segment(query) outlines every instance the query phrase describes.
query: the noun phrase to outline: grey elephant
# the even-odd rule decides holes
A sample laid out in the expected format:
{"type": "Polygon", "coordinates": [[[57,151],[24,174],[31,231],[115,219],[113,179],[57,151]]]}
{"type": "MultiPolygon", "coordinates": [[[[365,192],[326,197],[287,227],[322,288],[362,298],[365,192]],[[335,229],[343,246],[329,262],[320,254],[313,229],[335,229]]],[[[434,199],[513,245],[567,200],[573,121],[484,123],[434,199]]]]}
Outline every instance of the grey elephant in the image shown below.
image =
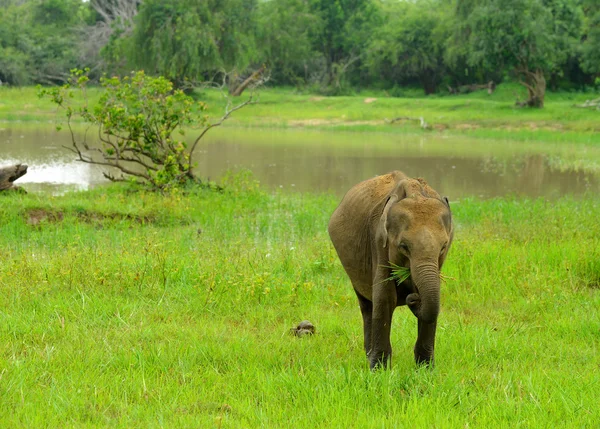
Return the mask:
{"type": "Polygon", "coordinates": [[[397,306],[407,305],[418,320],[418,334],[413,353],[417,364],[433,364],[436,327],[440,306],[440,270],[445,260],[453,238],[453,224],[448,198],[442,198],[422,179],[411,179],[398,170],[359,183],[348,191],[332,215],[328,227],[329,234],[341,262],[352,284],[358,298],[364,326],[364,347],[371,368],[386,367],[390,364],[392,351],[390,333],[393,312],[397,306]],[[392,264],[410,269],[410,276],[401,282],[392,276],[392,264]]]}

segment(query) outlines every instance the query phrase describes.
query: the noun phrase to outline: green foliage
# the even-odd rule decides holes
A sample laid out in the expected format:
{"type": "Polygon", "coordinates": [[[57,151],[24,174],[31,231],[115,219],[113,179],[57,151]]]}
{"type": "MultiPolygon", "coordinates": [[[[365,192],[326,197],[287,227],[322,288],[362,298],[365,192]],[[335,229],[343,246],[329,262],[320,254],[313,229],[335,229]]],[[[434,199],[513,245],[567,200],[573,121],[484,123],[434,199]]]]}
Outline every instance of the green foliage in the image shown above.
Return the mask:
{"type": "Polygon", "coordinates": [[[462,21],[455,31],[454,43],[468,44],[467,57],[470,64],[492,69],[509,69],[529,89],[530,105],[542,107],[546,84],[544,75],[559,68],[565,62],[581,32],[581,10],[573,0],[474,0],[472,8],[459,9],[462,21]]]}
{"type": "Polygon", "coordinates": [[[7,47],[0,47],[0,81],[18,86],[30,83],[31,76],[29,75],[27,66],[28,60],[27,54],[13,47],[9,46],[7,47]]]}
{"type": "Polygon", "coordinates": [[[320,31],[314,35],[313,42],[316,51],[320,52],[324,65],[322,69],[322,75],[319,79],[321,85],[325,85],[327,94],[336,95],[348,93],[348,73],[359,64],[365,53],[365,48],[369,43],[370,35],[379,22],[379,14],[380,10],[372,0],[309,0],[311,10],[321,21],[320,31]]]}
{"type": "Polygon", "coordinates": [[[444,16],[441,12],[436,1],[427,2],[422,1],[418,3],[403,2],[396,4],[388,9],[384,20],[385,24],[376,31],[368,50],[368,63],[372,73],[378,73],[386,82],[405,82],[412,78],[417,79],[424,89],[426,94],[434,93],[446,70],[443,59],[444,53],[444,41],[446,37],[443,25],[444,16]]]}
{"type": "Polygon", "coordinates": [[[261,57],[272,71],[272,81],[278,84],[300,84],[306,80],[307,76],[306,66],[316,59],[318,53],[313,45],[313,36],[321,30],[322,25],[319,17],[311,12],[306,1],[302,0],[278,0],[278,1],[259,2],[259,7],[257,31],[257,38],[261,53],[261,57]]]}
{"type": "Polygon", "coordinates": [[[133,68],[141,68],[153,73],[162,75],[181,86],[186,81],[197,81],[208,76],[210,80],[216,72],[244,71],[258,56],[255,38],[256,12],[256,0],[210,0],[201,2],[190,0],[179,0],[168,2],[157,0],[149,0],[142,3],[136,19],[129,54],[133,68]]]}
{"type": "Polygon", "coordinates": [[[14,85],[63,83],[69,76],[63,71],[76,67],[90,67],[94,81],[104,72],[121,75],[143,68],[148,74],[165,76],[179,88],[190,90],[194,83],[215,80],[215,76],[227,76],[231,89],[265,63],[273,85],[292,85],[330,95],[350,95],[362,88],[422,87],[428,95],[441,87],[493,81],[499,83],[509,77],[514,81],[521,81],[528,88],[530,105],[543,105],[546,79],[550,88],[584,89],[592,87],[600,69],[600,9],[596,0],[422,0],[400,1],[361,0],[176,0],[167,2],[124,0],[125,11],[119,9],[121,2],[99,2],[108,7],[102,14],[95,11],[91,2],[76,0],[3,0],[0,9],[0,81],[14,85]]]}
{"type": "MultiPolygon", "coordinates": [[[[125,77],[102,78],[100,82],[104,91],[94,106],[89,106],[84,96],[89,78],[83,70],[73,70],[68,83],[60,87],[40,90],[40,96],[46,96],[55,104],[65,109],[69,128],[73,119],[78,116],[85,122],[97,127],[101,146],[100,151],[103,160],[96,160],[84,152],[89,149],[87,142],[77,142],[73,136],[73,150],[81,161],[113,167],[129,177],[142,180],[155,189],[163,189],[182,184],[193,178],[189,152],[184,138],[185,127],[193,124],[200,127],[207,125],[207,117],[201,114],[207,108],[203,102],[195,102],[181,90],[173,90],[173,84],[163,77],[151,77],[140,71],[125,77]],[[71,106],[70,100],[74,95],[73,89],[80,90],[84,98],[82,106],[71,106]]],[[[113,180],[125,180],[125,175],[117,178],[109,174],[104,175],[113,180]]]]}
{"type": "Polygon", "coordinates": [[[600,4],[594,1],[588,0],[585,8],[584,9],[585,13],[584,40],[581,46],[582,62],[581,60],[582,68],[593,75],[600,76],[600,4]]]}
{"type": "Polygon", "coordinates": [[[70,4],[63,0],[47,0],[35,4],[34,9],[33,17],[35,21],[43,25],[70,25],[76,16],[76,15],[72,13],[71,7],[73,3],[70,4]]]}
{"type": "Polygon", "coordinates": [[[82,11],[90,6],[77,0],[50,0],[48,1],[33,1],[11,2],[0,8],[0,80],[15,85],[34,83],[53,84],[65,82],[68,76],[64,71],[77,66],[84,60],[79,58],[78,49],[78,35],[77,28],[84,23],[82,11]]]}

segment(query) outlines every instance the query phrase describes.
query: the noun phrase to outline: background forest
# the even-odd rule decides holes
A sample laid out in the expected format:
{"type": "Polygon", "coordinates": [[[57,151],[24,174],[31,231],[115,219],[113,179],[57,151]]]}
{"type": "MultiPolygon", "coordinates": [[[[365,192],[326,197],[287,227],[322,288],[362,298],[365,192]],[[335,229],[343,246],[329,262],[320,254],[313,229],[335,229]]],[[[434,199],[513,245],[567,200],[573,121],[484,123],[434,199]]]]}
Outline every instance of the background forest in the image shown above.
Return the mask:
{"type": "Polygon", "coordinates": [[[600,73],[600,3],[596,0],[184,0],[91,0],[0,0],[0,81],[8,85],[57,84],[65,81],[71,68],[90,67],[92,78],[106,74],[122,74],[139,69],[168,78],[181,87],[208,80],[221,80],[225,75],[231,88],[265,65],[273,86],[292,86],[329,95],[345,94],[364,87],[388,90],[390,96],[401,96],[405,87],[420,87],[427,94],[460,90],[464,85],[512,80],[528,88],[530,105],[543,106],[544,90],[589,90],[598,85],[600,73]]]}

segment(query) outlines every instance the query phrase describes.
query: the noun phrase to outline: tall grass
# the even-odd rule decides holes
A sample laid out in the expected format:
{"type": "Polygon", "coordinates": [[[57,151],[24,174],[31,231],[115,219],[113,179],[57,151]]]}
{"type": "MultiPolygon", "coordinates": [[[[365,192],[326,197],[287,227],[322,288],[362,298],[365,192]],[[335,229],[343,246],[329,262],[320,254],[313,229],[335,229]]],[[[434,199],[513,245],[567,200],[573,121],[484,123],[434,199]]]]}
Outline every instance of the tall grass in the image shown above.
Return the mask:
{"type": "Polygon", "coordinates": [[[469,199],[453,204],[456,238],[446,264],[434,370],[415,367],[411,350],[416,337],[416,320],[406,308],[397,308],[392,328],[393,369],[370,373],[362,348],[362,324],[356,298],[327,237],[326,223],[338,200],[328,195],[266,194],[249,179],[239,179],[224,194],[199,191],[160,196],[114,187],[54,197],[30,195],[0,195],[0,396],[0,427],[295,427],[594,427],[600,419],[597,403],[599,350],[600,260],[600,204],[593,198],[554,201],[505,199],[482,201],[469,199]],[[296,338],[288,330],[304,318],[317,326],[316,336],[296,338]]]}

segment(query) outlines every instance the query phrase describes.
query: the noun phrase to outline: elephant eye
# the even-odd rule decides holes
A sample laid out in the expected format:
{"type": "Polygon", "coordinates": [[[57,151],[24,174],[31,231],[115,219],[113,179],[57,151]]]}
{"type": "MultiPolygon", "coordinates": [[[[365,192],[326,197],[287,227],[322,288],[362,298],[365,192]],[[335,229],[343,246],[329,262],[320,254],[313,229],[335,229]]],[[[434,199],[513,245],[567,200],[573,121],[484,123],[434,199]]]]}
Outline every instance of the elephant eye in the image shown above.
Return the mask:
{"type": "Polygon", "coordinates": [[[444,244],[441,249],[440,254],[444,254],[442,253],[446,250],[447,244],[444,244]]]}
{"type": "Polygon", "coordinates": [[[403,242],[402,242],[400,243],[399,243],[398,247],[402,250],[407,253],[409,252],[409,249],[407,244],[403,242]]]}

